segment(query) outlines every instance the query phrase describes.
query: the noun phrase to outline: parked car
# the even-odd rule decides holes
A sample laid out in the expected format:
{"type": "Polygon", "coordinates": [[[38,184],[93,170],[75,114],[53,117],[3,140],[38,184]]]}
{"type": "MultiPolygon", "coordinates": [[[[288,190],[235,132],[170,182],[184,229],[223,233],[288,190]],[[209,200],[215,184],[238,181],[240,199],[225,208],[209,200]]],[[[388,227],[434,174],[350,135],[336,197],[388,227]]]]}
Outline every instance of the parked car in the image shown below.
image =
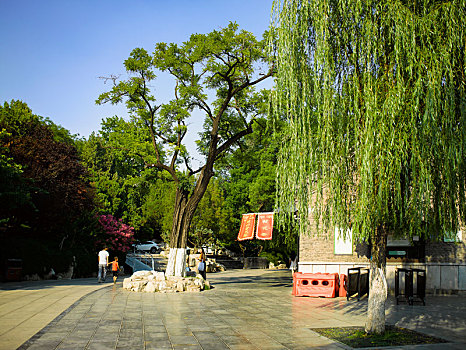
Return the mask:
{"type": "Polygon", "coordinates": [[[133,250],[138,251],[148,251],[153,254],[154,254],[160,251],[161,249],[158,244],[152,241],[144,241],[142,242],[138,242],[132,245],[133,246],[133,250]]]}
{"type": "Polygon", "coordinates": [[[202,245],[202,248],[206,254],[213,254],[214,252],[214,248],[213,250],[212,246],[208,246],[204,245],[203,247],[202,245]]]}

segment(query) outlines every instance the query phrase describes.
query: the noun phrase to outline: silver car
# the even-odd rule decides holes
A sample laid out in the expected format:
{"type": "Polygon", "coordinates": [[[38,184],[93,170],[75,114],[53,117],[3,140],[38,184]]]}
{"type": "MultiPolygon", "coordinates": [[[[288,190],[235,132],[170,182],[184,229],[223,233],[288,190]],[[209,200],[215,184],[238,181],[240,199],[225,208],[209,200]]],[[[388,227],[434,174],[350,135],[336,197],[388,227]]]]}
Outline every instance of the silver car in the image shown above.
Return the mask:
{"type": "Polygon", "coordinates": [[[133,245],[133,250],[136,251],[148,251],[153,254],[158,253],[161,249],[155,242],[151,241],[145,241],[141,242],[138,242],[134,244],[133,245]]]}

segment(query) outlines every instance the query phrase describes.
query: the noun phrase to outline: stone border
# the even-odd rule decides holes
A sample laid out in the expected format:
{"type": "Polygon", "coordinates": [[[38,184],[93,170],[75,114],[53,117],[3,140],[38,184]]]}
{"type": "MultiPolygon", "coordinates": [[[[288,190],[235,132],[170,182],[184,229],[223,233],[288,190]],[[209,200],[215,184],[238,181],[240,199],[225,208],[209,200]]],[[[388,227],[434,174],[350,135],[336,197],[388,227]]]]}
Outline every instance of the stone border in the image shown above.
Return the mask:
{"type": "Polygon", "coordinates": [[[170,276],[165,276],[165,272],[151,271],[137,271],[130,277],[123,280],[123,289],[135,292],[140,292],[153,293],[157,292],[164,293],[191,292],[199,292],[211,288],[210,283],[202,278],[202,276],[198,274],[192,277],[170,276]]]}

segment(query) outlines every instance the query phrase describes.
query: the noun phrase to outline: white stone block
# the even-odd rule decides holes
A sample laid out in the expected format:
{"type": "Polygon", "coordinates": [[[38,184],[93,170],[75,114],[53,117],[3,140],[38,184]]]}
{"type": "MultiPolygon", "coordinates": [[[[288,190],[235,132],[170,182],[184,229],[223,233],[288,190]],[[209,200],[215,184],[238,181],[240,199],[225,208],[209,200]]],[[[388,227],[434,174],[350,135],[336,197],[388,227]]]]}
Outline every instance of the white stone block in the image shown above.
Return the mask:
{"type": "Polygon", "coordinates": [[[395,271],[397,267],[395,266],[386,266],[386,278],[389,291],[390,290],[394,290],[395,288],[395,271]]]}
{"type": "Polygon", "coordinates": [[[201,290],[200,286],[196,285],[188,285],[187,290],[187,292],[200,292],[201,290]]]}
{"type": "Polygon", "coordinates": [[[441,266],[441,272],[440,276],[441,280],[441,289],[448,290],[458,290],[458,267],[456,266],[447,266],[443,265],[445,266],[441,266]]]}
{"type": "Polygon", "coordinates": [[[336,265],[331,264],[330,266],[330,264],[326,266],[326,271],[324,272],[329,273],[339,273],[339,265],[334,264],[336,265]]]}
{"type": "Polygon", "coordinates": [[[466,266],[462,265],[461,264],[458,268],[458,286],[459,290],[466,291],[466,266]]]}
{"type": "Polygon", "coordinates": [[[179,292],[184,292],[186,289],[186,282],[182,281],[178,281],[176,284],[176,290],[179,292]]]}
{"type": "Polygon", "coordinates": [[[137,292],[141,292],[144,288],[147,283],[147,281],[133,281],[131,286],[131,290],[137,292]]]}
{"type": "Polygon", "coordinates": [[[165,281],[165,273],[163,272],[156,272],[156,273],[155,277],[157,281],[165,281]]]}
{"type": "Polygon", "coordinates": [[[145,270],[141,271],[137,271],[133,273],[132,277],[148,276],[151,275],[151,271],[148,271],[145,270]]]}
{"type": "Polygon", "coordinates": [[[440,266],[436,265],[427,265],[426,268],[426,289],[428,290],[441,289],[440,272],[441,271],[440,266]]]}
{"type": "Polygon", "coordinates": [[[153,281],[149,281],[144,288],[144,292],[153,293],[155,292],[157,288],[156,287],[156,283],[153,281]]]}
{"type": "Polygon", "coordinates": [[[130,289],[131,287],[131,278],[125,278],[123,281],[123,288],[126,289],[130,289]]]}
{"type": "Polygon", "coordinates": [[[204,279],[200,278],[201,279],[198,278],[194,279],[194,285],[199,286],[202,291],[204,288],[204,279]]]}

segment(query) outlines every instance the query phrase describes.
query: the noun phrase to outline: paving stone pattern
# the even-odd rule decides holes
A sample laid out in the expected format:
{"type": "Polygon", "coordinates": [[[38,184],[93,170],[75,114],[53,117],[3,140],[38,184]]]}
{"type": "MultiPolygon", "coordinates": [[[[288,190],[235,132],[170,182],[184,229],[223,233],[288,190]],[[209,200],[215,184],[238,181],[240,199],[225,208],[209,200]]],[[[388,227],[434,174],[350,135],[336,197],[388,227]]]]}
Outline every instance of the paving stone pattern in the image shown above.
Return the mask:
{"type": "MultiPolygon", "coordinates": [[[[185,349],[345,349],[349,348],[312,332],[312,328],[355,326],[364,325],[367,306],[366,300],[348,302],[345,298],[326,299],[322,298],[303,298],[291,296],[291,272],[284,270],[238,270],[207,275],[215,289],[194,294],[180,293],[139,293],[123,290],[120,283],[97,290],[82,298],[29,341],[24,344],[21,349],[185,349]]],[[[438,301],[440,306],[433,304],[436,300],[428,299],[428,306],[395,305],[391,300],[387,306],[388,322],[443,337],[451,341],[441,347],[429,346],[421,348],[454,349],[466,349],[465,297],[444,297],[438,301]],[[453,306],[456,310],[445,310],[453,306]]]]}

